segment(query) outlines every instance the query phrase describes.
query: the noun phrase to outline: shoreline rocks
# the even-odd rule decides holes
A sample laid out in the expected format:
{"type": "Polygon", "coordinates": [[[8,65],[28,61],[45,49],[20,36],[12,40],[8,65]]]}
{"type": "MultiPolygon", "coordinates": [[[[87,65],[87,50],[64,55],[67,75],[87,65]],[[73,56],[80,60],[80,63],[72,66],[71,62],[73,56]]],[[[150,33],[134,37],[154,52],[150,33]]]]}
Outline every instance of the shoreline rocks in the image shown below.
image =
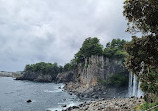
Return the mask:
{"type": "Polygon", "coordinates": [[[70,107],[65,110],[62,111],[130,111],[135,109],[137,107],[135,106],[141,105],[144,101],[143,99],[133,98],[118,98],[116,99],[107,100],[103,100],[93,101],[88,103],[84,103],[77,106],[70,107]]]}
{"type": "Polygon", "coordinates": [[[86,87],[80,85],[80,84],[72,82],[68,82],[70,83],[66,83],[64,87],[64,90],[68,91],[70,94],[74,93],[76,95],[80,98],[87,98],[95,100],[97,99],[106,98],[121,97],[127,97],[128,90],[127,89],[129,88],[124,87],[126,88],[109,88],[98,86],[92,87],[87,89],[86,87]]]}
{"type": "Polygon", "coordinates": [[[30,100],[25,101],[28,103],[31,103],[33,101],[29,99],[30,100]]]}
{"type": "Polygon", "coordinates": [[[27,75],[23,75],[19,77],[16,77],[15,80],[25,80],[37,82],[49,82],[47,83],[53,82],[52,77],[49,75],[40,75],[42,74],[39,75],[34,77],[27,75]]]}

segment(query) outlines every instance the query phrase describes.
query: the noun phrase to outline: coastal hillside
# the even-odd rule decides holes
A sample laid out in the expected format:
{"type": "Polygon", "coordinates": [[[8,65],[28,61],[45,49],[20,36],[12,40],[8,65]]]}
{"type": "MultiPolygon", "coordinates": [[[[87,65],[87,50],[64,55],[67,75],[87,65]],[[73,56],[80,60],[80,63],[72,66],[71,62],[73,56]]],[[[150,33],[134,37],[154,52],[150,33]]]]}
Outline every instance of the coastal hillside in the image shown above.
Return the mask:
{"type": "Polygon", "coordinates": [[[124,62],[124,58],[126,54],[124,51],[123,47],[127,41],[118,39],[114,39],[106,44],[106,48],[103,49],[103,45],[101,45],[98,38],[94,37],[95,38],[88,38],[83,42],[82,46],[79,51],[75,54],[74,59],[72,59],[70,63],[65,64],[64,66],[60,66],[59,67],[57,63],[51,64],[53,63],[45,63],[43,62],[34,64],[26,65],[24,72],[24,73],[21,77],[15,78],[18,80],[28,80],[42,82],[52,82],[52,81],[56,82],[60,82],[73,83],[77,85],[80,91],[85,91],[91,88],[99,85],[108,86],[117,86],[119,87],[124,86],[128,86],[128,74],[129,74],[125,67],[123,63],[124,62]],[[81,87],[84,90],[80,90],[81,87]],[[112,80],[115,78],[117,80],[112,80]]]}
{"type": "Polygon", "coordinates": [[[57,63],[51,64],[53,63],[47,63],[41,62],[39,63],[27,65],[26,66],[24,70],[24,74],[21,76],[16,78],[16,80],[27,80],[39,82],[51,82],[56,80],[56,77],[58,73],[62,72],[63,69],[62,66],[58,66],[57,63]]]}
{"type": "Polygon", "coordinates": [[[74,58],[69,64],[69,71],[67,72],[62,73],[58,74],[57,79],[58,82],[66,82],[65,89],[73,92],[80,93],[87,93],[92,91],[96,89],[97,88],[102,87],[107,89],[112,87],[114,88],[127,87],[128,85],[128,77],[129,73],[126,69],[123,62],[124,62],[124,58],[126,54],[123,48],[126,42],[125,40],[115,39],[114,39],[110,42],[106,44],[106,48],[103,49],[103,46],[100,44],[99,39],[95,38],[88,38],[83,42],[82,46],[74,58]],[[68,81],[65,81],[65,77],[69,75],[70,73],[71,75],[71,81],[67,80],[68,81]]]}

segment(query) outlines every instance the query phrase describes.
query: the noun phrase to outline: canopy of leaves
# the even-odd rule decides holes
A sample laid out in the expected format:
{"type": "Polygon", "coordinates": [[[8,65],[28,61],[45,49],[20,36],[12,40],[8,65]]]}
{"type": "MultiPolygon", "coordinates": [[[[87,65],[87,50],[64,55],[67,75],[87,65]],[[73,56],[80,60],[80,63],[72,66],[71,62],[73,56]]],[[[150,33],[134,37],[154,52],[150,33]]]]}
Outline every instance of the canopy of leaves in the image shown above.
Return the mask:
{"type": "Polygon", "coordinates": [[[102,55],[103,53],[103,47],[100,43],[98,38],[95,37],[93,38],[90,37],[88,38],[83,42],[82,46],[77,54],[75,54],[75,60],[77,63],[82,62],[83,62],[85,58],[91,57],[91,55],[102,55]]]}
{"type": "Polygon", "coordinates": [[[74,65],[72,63],[68,63],[64,65],[64,71],[63,69],[64,72],[71,71],[74,69],[74,65]]]}
{"type": "Polygon", "coordinates": [[[128,55],[125,60],[126,60],[125,64],[127,68],[138,76],[142,82],[142,87],[144,91],[156,93],[157,92],[158,94],[158,36],[154,36],[150,35],[149,36],[145,36],[141,38],[133,37],[132,41],[126,44],[125,46],[126,52],[127,50],[128,55]]]}
{"type": "Polygon", "coordinates": [[[29,65],[26,65],[25,68],[24,72],[32,72],[45,75],[50,75],[53,77],[51,78],[56,78],[56,77],[58,73],[63,71],[63,70],[62,66],[58,66],[57,63],[51,64],[52,63],[47,63],[42,62],[38,63],[29,65]]]}
{"type": "Polygon", "coordinates": [[[149,32],[154,34],[158,34],[158,0],[126,0],[124,3],[124,10],[123,12],[124,16],[128,19],[128,23],[129,29],[128,27],[127,31],[132,32],[139,32],[137,31],[147,33],[149,32]]]}
{"type": "Polygon", "coordinates": [[[127,42],[124,40],[117,39],[113,39],[112,41],[107,43],[106,46],[106,48],[104,50],[104,56],[110,58],[124,58],[126,54],[126,51],[125,53],[123,46],[124,48],[124,46],[127,42]]]}
{"type": "Polygon", "coordinates": [[[132,41],[127,44],[126,44],[125,48],[128,54],[125,64],[128,69],[136,74],[142,82],[141,86],[144,91],[156,94],[158,95],[158,47],[158,0],[126,0],[124,3],[124,13],[123,11],[124,16],[128,19],[128,23],[129,27],[127,30],[127,31],[132,32],[141,32],[146,33],[146,36],[144,36],[141,38],[133,37],[132,41]],[[132,25],[132,29],[131,27],[132,25]]]}

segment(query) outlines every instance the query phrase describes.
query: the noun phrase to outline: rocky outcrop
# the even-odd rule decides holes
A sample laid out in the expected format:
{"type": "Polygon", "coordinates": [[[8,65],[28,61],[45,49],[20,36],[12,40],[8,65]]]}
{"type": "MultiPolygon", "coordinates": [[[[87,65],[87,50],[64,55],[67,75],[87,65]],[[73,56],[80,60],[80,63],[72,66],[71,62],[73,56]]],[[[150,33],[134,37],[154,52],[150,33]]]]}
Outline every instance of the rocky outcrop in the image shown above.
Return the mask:
{"type": "Polygon", "coordinates": [[[75,81],[68,83],[65,85],[65,89],[75,92],[75,91],[80,93],[92,91],[93,87],[98,86],[98,78],[100,78],[106,80],[110,77],[109,76],[116,74],[125,74],[126,71],[128,75],[128,71],[125,68],[122,62],[122,59],[112,59],[106,58],[103,56],[91,56],[90,58],[84,59],[86,60],[82,63],[78,64],[77,68],[72,72],[74,73],[73,77],[75,81]]]}
{"type": "Polygon", "coordinates": [[[41,75],[43,74],[39,75],[38,76],[34,81],[41,82],[52,82],[52,77],[49,75],[41,75]]]}
{"type": "Polygon", "coordinates": [[[104,57],[102,56],[91,56],[90,58],[86,59],[85,58],[85,62],[78,65],[77,73],[78,77],[78,79],[81,85],[87,88],[88,88],[98,85],[98,78],[103,78],[103,80],[105,75],[104,74],[105,71],[104,66],[104,57]]]}
{"type": "Polygon", "coordinates": [[[127,74],[128,76],[129,73],[125,67],[122,61],[122,58],[105,58],[104,61],[104,65],[105,73],[104,71],[105,79],[108,79],[109,77],[109,76],[117,74],[127,74]]]}
{"type": "Polygon", "coordinates": [[[69,82],[74,80],[73,76],[74,78],[73,74],[74,75],[73,71],[67,71],[69,72],[60,73],[57,75],[56,80],[58,83],[64,83],[69,82]]]}
{"type": "Polygon", "coordinates": [[[143,99],[133,98],[118,98],[120,99],[104,100],[94,101],[87,103],[79,104],[81,105],[77,106],[70,107],[63,111],[132,111],[134,110],[143,103],[144,103],[144,100],[143,99]]]}
{"type": "Polygon", "coordinates": [[[52,78],[51,75],[44,75],[37,73],[31,72],[27,71],[29,72],[25,72],[21,77],[17,77],[16,80],[27,80],[39,82],[52,82],[52,78]]]}

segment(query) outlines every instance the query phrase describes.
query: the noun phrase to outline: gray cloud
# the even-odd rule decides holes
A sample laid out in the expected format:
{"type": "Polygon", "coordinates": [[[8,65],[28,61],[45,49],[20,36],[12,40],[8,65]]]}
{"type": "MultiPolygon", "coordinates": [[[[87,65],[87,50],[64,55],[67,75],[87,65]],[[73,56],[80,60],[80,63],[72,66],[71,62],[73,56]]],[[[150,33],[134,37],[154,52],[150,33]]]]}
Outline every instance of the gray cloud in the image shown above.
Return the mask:
{"type": "Polygon", "coordinates": [[[62,65],[70,61],[81,46],[83,41],[88,37],[98,37],[103,45],[114,38],[122,38],[130,41],[130,35],[125,32],[126,27],[126,23],[125,19],[122,14],[123,8],[123,0],[59,0],[0,0],[0,56],[0,70],[8,70],[10,71],[23,70],[25,65],[42,61],[47,62],[57,62],[62,65]]]}

